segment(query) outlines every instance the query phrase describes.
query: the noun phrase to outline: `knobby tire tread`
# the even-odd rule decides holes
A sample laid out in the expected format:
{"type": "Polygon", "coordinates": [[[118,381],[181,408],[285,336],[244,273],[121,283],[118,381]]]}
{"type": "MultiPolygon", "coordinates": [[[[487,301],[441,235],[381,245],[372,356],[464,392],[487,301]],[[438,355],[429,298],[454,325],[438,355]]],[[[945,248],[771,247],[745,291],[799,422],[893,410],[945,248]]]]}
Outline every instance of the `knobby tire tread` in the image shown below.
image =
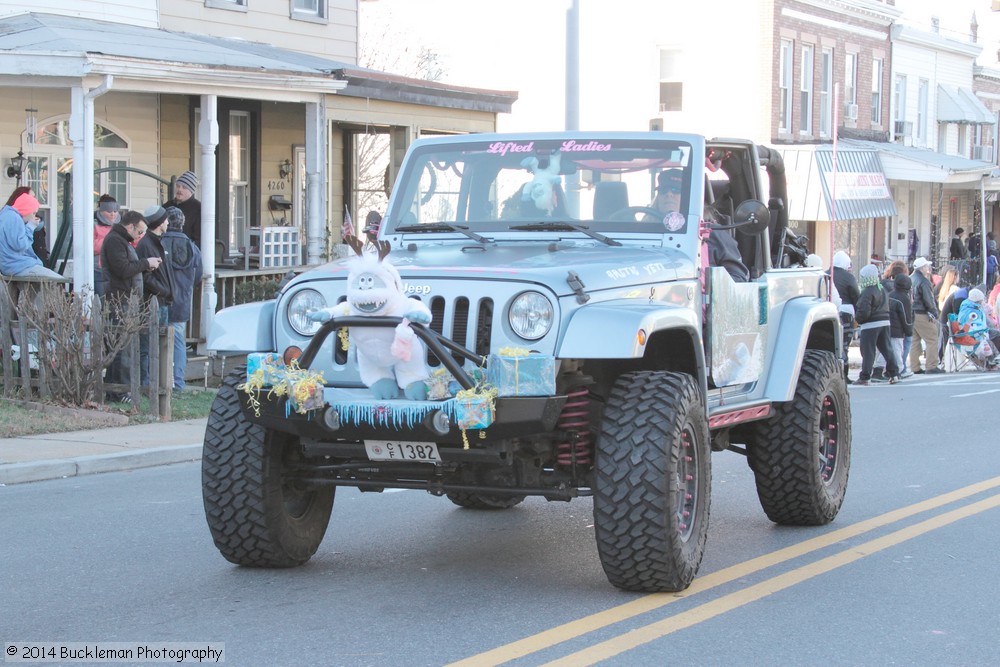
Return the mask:
{"type": "Polygon", "coordinates": [[[207,425],[203,449],[202,470],[203,498],[207,521],[216,546],[226,559],[238,565],[272,568],[294,567],[306,562],[315,552],[325,532],[333,502],[333,489],[320,489],[309,509],[300,520],[289,517],[271,476],[281,473],[272,467],[280,466],[280,443],[268,441],[266,430],[247,420],[240,407],[241,393],[236,387],[246,378],[245,365],[236,368],[224,381],[213,403],[207,425]]]}
{"type": "Polygon", "coordinates": [[[694,379],[686,374],[648,371],[624,374],[615,384],[604,411],[598,448],[594,495],[595,532],[602,564],[610,583],[625,590],[647,592],[681,591],[694,579],[704,552],[709,521],[711,472],[708,431],[702,398],[694,379]],[[697,448],[700,489],[695,512],[693,532],[686,542],[679,537],[675,513],[676,491],[669,479],[672,470],[670,460],[685,428],[692,433],[697,448]]]}
{"type": "Polygon", "coordinates": [[[748,448],[748,462],[754,473],[759,500],[768,518],[777,524],[811,526],[828,524],[836,517],[845,497],[849,472],[851,441],[851,419],[849,398],[839,362],[832,353],[815,350],[806,350],[793,401],[775,404],[772,416],[759,424],[748,448]],[[838,446],[835,472],[829,485],[822,479],[818,454],[821,436],[819,426],[825,396],[829,396],[834,403],[838,419],[838,446]]]}

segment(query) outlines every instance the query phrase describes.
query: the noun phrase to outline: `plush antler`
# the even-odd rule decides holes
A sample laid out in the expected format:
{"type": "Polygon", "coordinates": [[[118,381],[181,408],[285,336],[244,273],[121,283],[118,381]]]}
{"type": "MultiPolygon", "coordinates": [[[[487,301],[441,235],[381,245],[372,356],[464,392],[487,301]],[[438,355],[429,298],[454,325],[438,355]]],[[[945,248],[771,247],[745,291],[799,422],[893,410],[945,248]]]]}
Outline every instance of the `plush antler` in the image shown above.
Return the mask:
{"type": "Polygon", "coordinates": [[[363,253],[364,245],[362,241],[357,237],[352,235],[344,238],[343,242],[349,246],[355,253],[358,257],[363,257],[363,253]]]}
{"type": "Polygon", "coordinates": [[[386,256],[388,256],[391,250],[391,245],[389,241],[384,240],[376,241],[376,246],[378,250],[379,260],[380,261],[384,260],[386,256]]]}

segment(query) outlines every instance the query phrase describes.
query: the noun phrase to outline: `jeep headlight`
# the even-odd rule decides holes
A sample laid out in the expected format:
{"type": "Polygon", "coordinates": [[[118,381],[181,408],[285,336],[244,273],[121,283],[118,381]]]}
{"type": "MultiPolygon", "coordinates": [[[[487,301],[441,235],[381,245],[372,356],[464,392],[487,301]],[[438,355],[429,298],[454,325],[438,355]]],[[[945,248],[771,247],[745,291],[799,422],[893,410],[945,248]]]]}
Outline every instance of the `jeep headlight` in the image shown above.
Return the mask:
{"type": "Polygon", "coordinates": [[[547,334],[551,328],[554,314],[553,306],[550,300],[541,293],[530,291],[518,295],[511,304],[508,314],[509,323],[514,333],[520,337],[529,340],[538,340],[547,334]]]}
{"type": "Polygon", "coordinates": [[[308,315],[327,306],[325,300],[319,292],[311,289],[303,289],[292,296],[287,309],[288,320],[291,327],[299,334],[305,336],[312,336],[320,327],[322,323],[309,320],[308,315]]]}

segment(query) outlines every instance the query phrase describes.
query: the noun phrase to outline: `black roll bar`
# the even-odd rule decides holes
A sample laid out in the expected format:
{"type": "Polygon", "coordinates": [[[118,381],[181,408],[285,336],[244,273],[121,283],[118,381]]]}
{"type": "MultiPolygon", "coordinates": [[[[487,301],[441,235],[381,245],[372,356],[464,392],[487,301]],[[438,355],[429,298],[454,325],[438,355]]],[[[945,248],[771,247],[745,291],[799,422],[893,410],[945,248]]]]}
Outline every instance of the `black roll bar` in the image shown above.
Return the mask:
{"type": "MultiPolygon", "coordinates": [[[[447,350],[459,355],[481,367],[486,367],[486,358],[471,351],[423,325],[411,322],[410,327],[440,361],[465,390],[474,388],[475,382],[447,350]]],[[[327,337],[336,330],[345,327],[369,327],[386,328],[398,326],[402,321],[402,317],[378,317],[347,316],[330,319],[323,323],[310,342],[299,359],[300,368],[308,369],[311,365],[327,337]]]]}

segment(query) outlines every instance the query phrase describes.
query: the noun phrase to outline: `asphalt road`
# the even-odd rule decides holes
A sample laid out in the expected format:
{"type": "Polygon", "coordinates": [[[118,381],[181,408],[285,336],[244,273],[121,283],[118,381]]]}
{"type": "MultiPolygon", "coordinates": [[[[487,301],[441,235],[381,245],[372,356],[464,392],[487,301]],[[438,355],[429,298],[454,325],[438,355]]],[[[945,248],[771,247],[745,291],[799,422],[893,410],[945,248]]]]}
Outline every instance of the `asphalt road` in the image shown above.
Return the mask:
{"type": "Polygon", "coordinates": [[[327,536],[314,560],[295,570],[262,571],[231,566],[216,551],[203,520],[198,463],[0,487],[0,638],[5,642],[225,642],[227,664],[377,666],[466,664],[557,665],[1000,665],[1000,556],[1000,440],[997,436],[1000,375],[961,374],[851,390],[854,416],[853,465],[847,501],[832,525],[813,529],[775,527],[761,512],[744,458],[730,452],[714,455],[712,522],[705,561],[693,586],[682,595],[642,595],[619,592],[607,583],[596,555],[589,499],[558,504],[532,499],[510,511],[487,513],[459,509],[446,500],[413,491],[366,494],[340,489],[327,536]]]}

